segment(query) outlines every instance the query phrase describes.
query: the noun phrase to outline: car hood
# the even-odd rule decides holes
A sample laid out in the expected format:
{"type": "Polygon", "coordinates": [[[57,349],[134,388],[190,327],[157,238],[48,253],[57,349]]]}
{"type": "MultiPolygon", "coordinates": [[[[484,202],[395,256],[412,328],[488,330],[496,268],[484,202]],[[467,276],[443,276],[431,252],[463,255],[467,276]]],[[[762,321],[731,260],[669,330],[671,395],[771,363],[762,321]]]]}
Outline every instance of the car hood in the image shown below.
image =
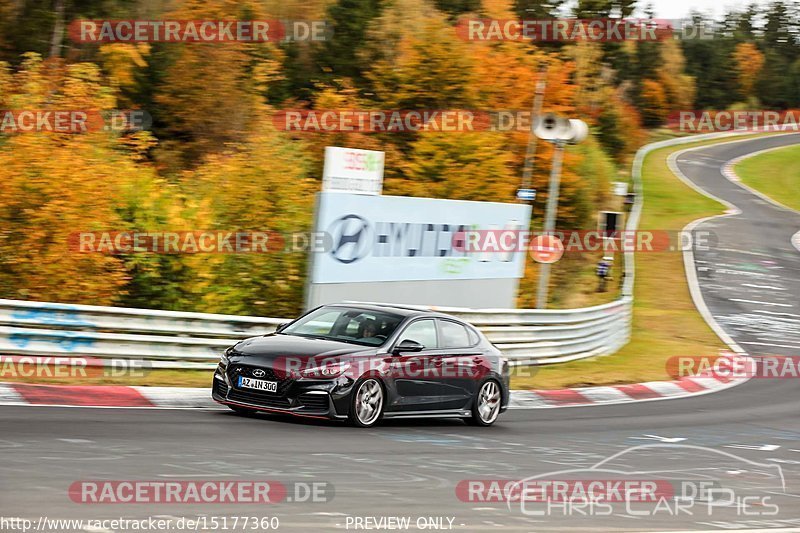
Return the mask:
{"type": "Polygon", "coordinates": [[[346,357],[352,355],[368,355],[376,352],[376,347],[367,347],[338,341],[289,335],[272,334],[263,336],[248,338],[236,344],[227,356],[232,359],[253,358],[253,362],[273,360],[280,357],[294,357],[302,359],[313,357],[346,357]]]}

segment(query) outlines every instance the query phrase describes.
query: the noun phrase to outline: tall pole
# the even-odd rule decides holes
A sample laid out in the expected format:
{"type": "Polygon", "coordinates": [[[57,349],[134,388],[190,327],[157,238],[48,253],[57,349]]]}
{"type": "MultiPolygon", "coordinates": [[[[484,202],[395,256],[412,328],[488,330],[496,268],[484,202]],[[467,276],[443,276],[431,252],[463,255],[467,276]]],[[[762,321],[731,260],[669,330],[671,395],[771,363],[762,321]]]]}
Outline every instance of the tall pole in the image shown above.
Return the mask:
{"type": "Polygon", "coordinates": [[[532,171],[537,144],[537,138],[534,132],[537,120],[540,115],[546,87],[547,66],[543,65],[539,71],[539,77],[537,81],[533,103],[528,145],[524,162],[524,167],[521,188],[526,189],[531,188],[531,183],[532,171]]]}
{"type": "MultiPolygon", "coordinates": [[[[564,146],[564,141],[555,140],[554,143],[554,150],[552,166],[549,185],[547,205],[543,230],[543,234],[549,234],[553,232],[555,228],[556,217],[558,202],[562,162],[564,146]]],[[[550,264],[543,262],[540,266],[539,281],[537,297],[537,308],[542,309],[546,308],[547,304],[548,291],[550,268],[550,264]]]]}

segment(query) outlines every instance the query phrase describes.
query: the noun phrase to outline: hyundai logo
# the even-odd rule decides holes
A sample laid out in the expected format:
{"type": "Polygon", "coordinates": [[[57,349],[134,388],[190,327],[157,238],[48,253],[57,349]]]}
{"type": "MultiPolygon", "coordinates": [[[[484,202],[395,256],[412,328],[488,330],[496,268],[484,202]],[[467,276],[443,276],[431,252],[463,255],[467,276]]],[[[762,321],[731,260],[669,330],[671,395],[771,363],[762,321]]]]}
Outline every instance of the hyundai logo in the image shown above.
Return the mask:
{"type": "Polygon", "coordinates": [[[259,378],[263,377],[267,374],[266,373],[264,370],[260,369],[256,369],[254,370],[253,371],[253,376],[259,378]]]}
{"type": "Polygon", "coordinates": [[[366,219],[354,214],[349,214],[338,219],[331,224],[329,230],[333,243],[331,254],[337,261],[347,264],[352,263],[366,256],[370,249],[371,237],[371,228],[369,223],[366,219]]]}

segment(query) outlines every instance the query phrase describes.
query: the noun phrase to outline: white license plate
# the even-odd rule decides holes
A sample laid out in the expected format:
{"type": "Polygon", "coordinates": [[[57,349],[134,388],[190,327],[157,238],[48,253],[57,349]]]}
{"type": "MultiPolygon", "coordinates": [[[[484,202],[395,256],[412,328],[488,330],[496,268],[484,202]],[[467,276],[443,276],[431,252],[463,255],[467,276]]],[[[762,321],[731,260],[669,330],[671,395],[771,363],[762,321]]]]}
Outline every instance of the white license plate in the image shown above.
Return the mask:
{"type": "Polygon", "coordinates": [[[242,388],[248,388],[270,392],[277,392],[277,382],[273,381],[259,380],[241,376],[239,376],[239,381],[238,386],[242,388]]]}

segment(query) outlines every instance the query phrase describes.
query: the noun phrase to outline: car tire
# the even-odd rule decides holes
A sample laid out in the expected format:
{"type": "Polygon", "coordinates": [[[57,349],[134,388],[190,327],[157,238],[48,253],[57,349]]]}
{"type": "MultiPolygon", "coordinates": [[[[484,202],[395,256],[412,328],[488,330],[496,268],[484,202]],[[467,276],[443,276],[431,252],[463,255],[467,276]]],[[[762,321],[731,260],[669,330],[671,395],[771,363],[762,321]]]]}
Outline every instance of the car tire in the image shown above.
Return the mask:
{"type": "Polygon", "coordinates": [[[473,425],[487,427],[495,423],[500,413],[502,400],[502,389],[500,383],[494,379],[488,379],[481,384],[476,393],[471,410],[473,414],[466,420],[473,425]]]}
{"type": "Polygon", "coordinates": [[[253,409],[250,409],[238,406],[230,405],[227,406],[236,413],[243,416],[250,416],[255,415],[257,411],[253,409]]]}
{"type": "Polygon", "coordinates": [[[386,395],[385,390],[382,384],[377,378],[371,377],[359,379],[354,386],[351,396],[350,409],[348,417],[349,421],[353,426],[365,428],[371,427],[378,423],[382,417],[385,406],[385,399],[386,395]]]}

